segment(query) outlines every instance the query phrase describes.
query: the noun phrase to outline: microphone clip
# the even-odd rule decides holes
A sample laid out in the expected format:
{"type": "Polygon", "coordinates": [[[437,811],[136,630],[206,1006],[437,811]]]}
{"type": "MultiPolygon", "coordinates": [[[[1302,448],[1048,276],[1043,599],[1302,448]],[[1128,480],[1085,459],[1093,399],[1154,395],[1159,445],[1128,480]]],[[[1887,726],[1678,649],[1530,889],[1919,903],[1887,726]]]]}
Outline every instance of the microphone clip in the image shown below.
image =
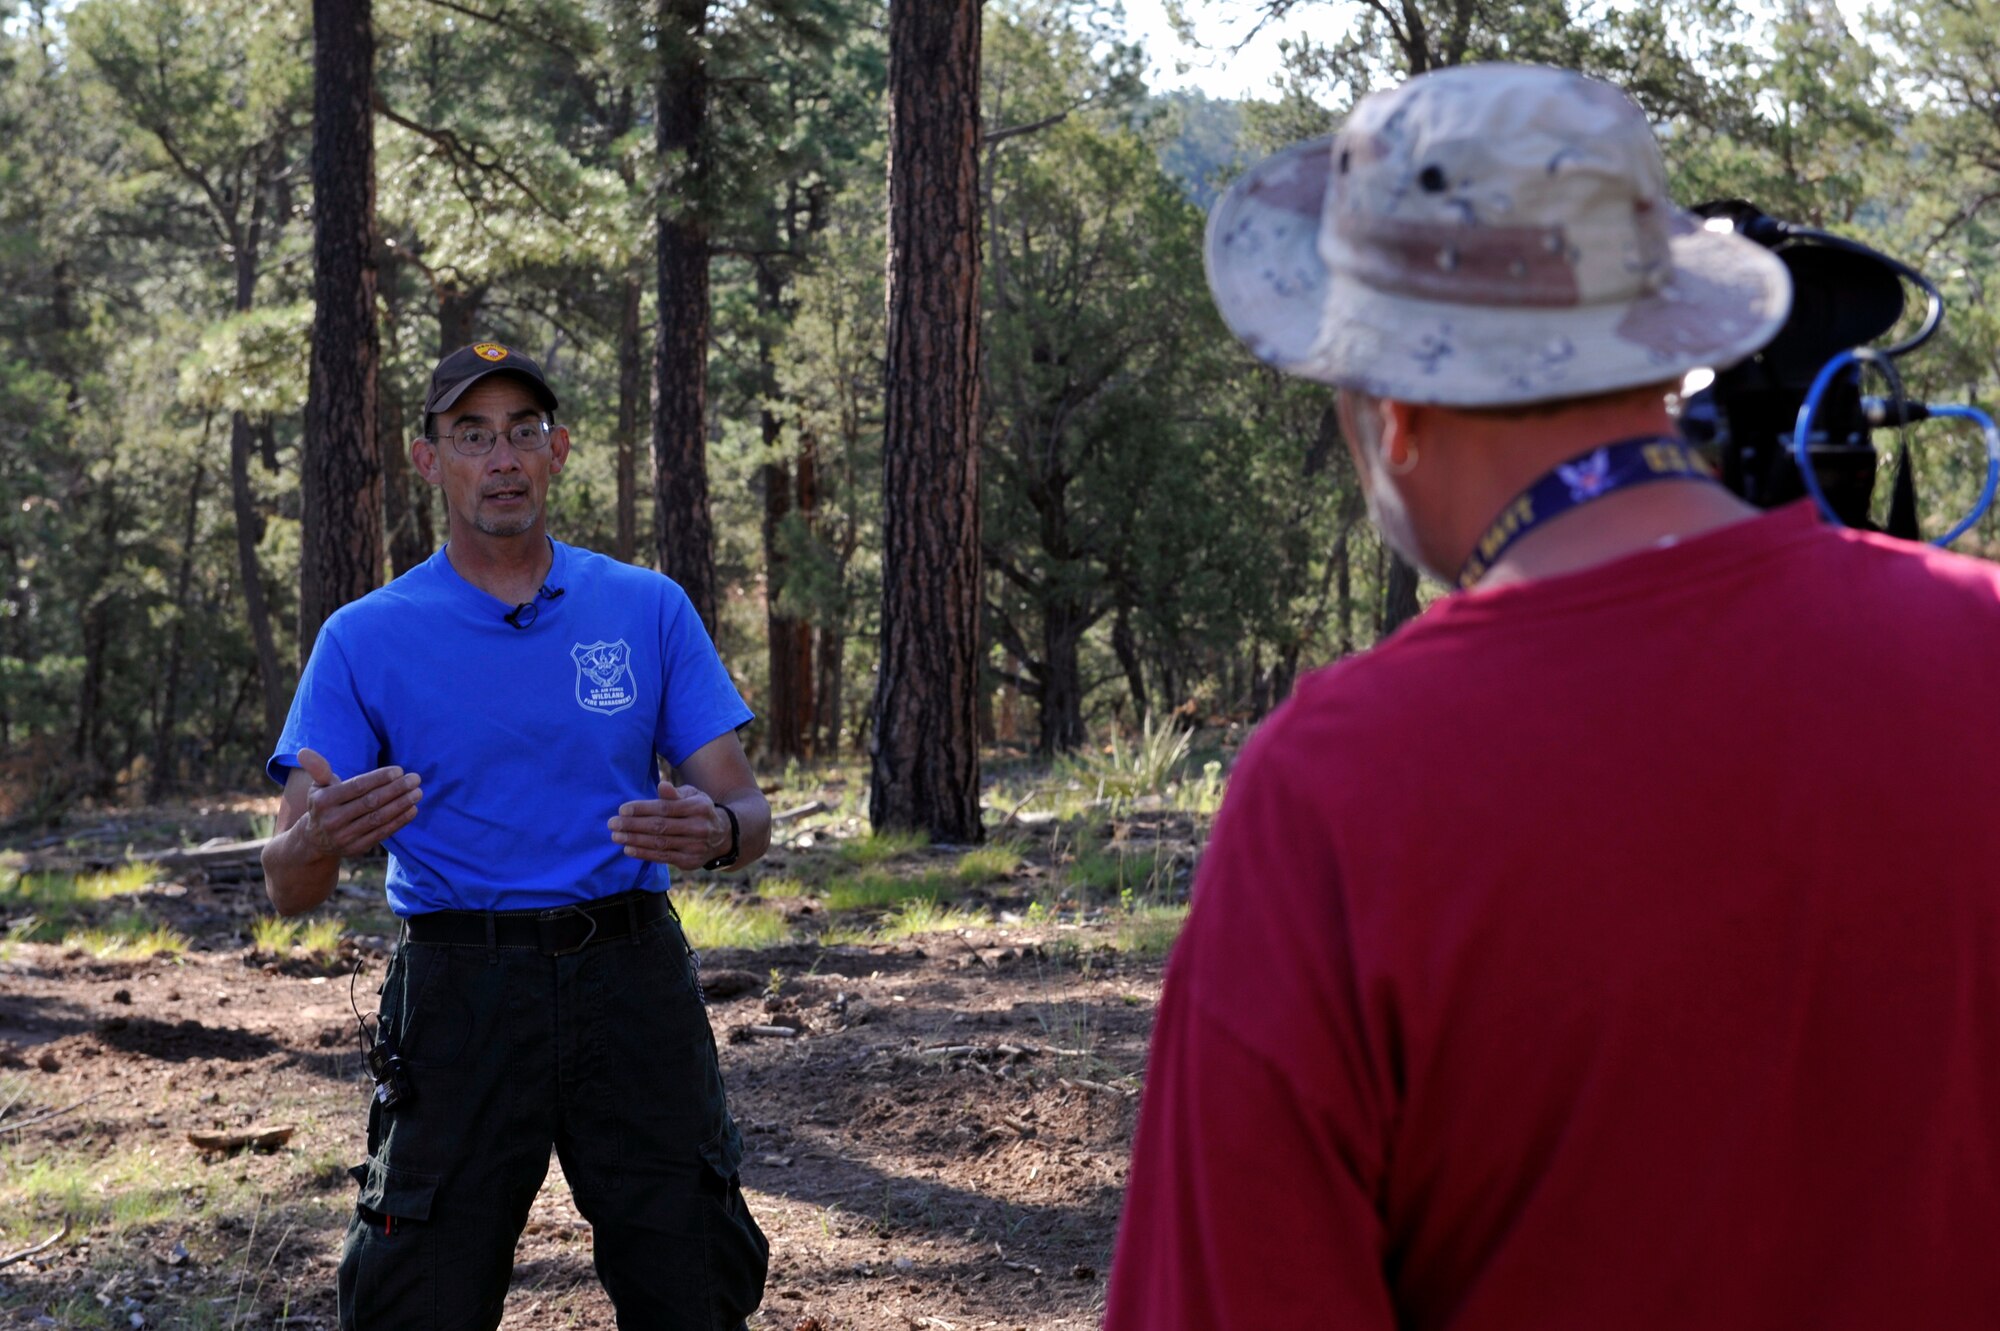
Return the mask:
{"type": "Polygon", "coordinates": [[[524,630],[532,625],[538,617],[540,600],[553,602],[565,595],[566,589],[555,588],[543,583],[534,598],[516,605],[501,618],[516,630],[524,630]]]}

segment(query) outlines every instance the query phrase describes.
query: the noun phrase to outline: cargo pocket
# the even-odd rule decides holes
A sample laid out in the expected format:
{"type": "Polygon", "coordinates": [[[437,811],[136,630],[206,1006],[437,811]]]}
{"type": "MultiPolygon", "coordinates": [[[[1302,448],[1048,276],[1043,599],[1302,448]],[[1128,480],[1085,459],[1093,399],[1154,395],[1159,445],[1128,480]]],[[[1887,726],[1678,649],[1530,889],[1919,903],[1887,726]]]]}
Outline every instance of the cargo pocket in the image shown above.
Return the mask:
{"type": "Polygon", "coordinates": [[[398,1319],[436,1316],[435,1270],[436,1256],[427,1231],[439,1178],[391,1167],[375,1156],[348,1171],[360,1186],[355,1215],[350,1224],[338,1278],[339,1316],[341,1328],[398,1326],[398,1319]]]}
{"type": "Polygon", "coordinates": [[[751,1215],[741,1192],[739,1174],[743,1151],[741,1136],[731,1118],[725,1113],[720,1130],[699,1148],[705,1166],[702,1183],[708,1214],[708,1267],[713,1283],[717,1327],[734,1331],[761,1302],[768,1269],[769,1243],[751,1215]]]}

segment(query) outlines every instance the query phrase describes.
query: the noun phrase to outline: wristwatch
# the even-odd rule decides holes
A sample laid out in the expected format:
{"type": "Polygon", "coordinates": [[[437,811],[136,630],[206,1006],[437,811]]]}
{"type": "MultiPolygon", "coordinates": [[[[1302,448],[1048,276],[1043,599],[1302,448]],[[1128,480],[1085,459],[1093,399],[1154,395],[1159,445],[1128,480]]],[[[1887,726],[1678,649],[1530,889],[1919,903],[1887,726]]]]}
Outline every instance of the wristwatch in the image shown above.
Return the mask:
{"type": "Polygon", "coordinates": [[[735,865],[740,855],[740,826],[737,817],[729,805],[722,804],[715,806],[727,816],[730,828],[730,840],[727,852],[701,865],[704,870],[724,869],[735,865]]]}

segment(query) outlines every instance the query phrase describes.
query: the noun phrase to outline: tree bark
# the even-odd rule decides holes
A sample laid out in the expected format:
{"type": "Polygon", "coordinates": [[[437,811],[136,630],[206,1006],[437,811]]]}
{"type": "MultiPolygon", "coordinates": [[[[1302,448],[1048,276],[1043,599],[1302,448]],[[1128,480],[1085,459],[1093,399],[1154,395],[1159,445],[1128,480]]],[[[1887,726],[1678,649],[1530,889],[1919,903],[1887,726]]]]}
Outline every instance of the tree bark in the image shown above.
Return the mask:
{"type": "Polygon", "coordinates": [[[305,434],[299,648],[302,665],[326,616],[380,585],[383,565],[383,470],[377,418],[378,333],[375,307],[377,276],[374,260],[373,44],[371,0],[314,0],[314,329],[305,434]]]}
{"type": "Polygon", "coordinates": [[[818,734],[816,753],[826,759],[836,758],[840,752],[842,727],[842,698],[844,683],[845,633],[838,624],[820,626],[817,635],[817,678],[815,694],[815,717],[818,734]]]}
{"type": "Polygon", "coordinates": [[[884,453],[883,590],[881,646],[872,735],[871,823],[878,829],[924,829],[939,842],[967,843],[984,838],[978,803],[977,701],[982,590],[978,482],[980,244],[978,179],[981,0],[890,0],[890,193],[884,453]]]}
{"type": "Polygon", "coordinates": [[[615,558],[630,563],[637,555],[636,461],[638,452],[639,421],[646,406],[645,359],[641,339],[641,312],[643,284],[637,273],[628,273],[623,282],[619,359],[619,393],[615,439],[616,515],[615,558]]]}
{"type": "Polygon", "coordinates": [[[169,641],[161,704],[156,721],[154,752],[147,799],[158,803],[175,784],[173,733],[176,725],[188,603],[193,568],[200,499],[205,480],[206,426],[204,428],[203,450],[197,456],[190,484],[174,598],[175,618],[169,641]]]}
{"type": "Polygon", "coordinates": [[[1344,522],[1334,555],[1336,567],[1337,591],[1336,602],[1339,625],[1336,637],[1338,658],[1350,655],[1353,651],[1352,542],[1354,526],[1353,522],[1344,522]]]}
{"type": "Polygon", "coordinates": [[[483,285],[468,290],[450,286],[441,287],[437,290],[439,334],[438,354],[440,358],[473,342],[477,314],[483,302],[486,289],[483,285]]]}
{"type": "Polygon", "coordinates": [[[239,573],[244,589],[246,614],[255,647],[265,726],[261,741],[275,741],[282,725],[285,707],[285,692],[257,550],[263,524],[251,491],[249,470],[254,433],[244,412],[235,412],[231,419],[230,454],[231,493],[239,562],[239,573]]]}
{"type": "Polygon", "coordinates": [[[1040,747],[1044,755],[1073,751],[1084,743],[1083,694],[1080,654],[1082,636],[1094,618],[1069,601],[1052,598],[1043,605],[1043,668],[1040,679],[1040,747]]]}
{"type": "Polygon", "coordinates": [[[1121,600],[1114,617],[1111,639],[1114,654],[1124,675],[1138,718],[1142,720],[1151,714],[1151,709],[1135,635],[1130,622],[1130,606],[1121,600]]]}
{"type": "Polygon", "coordinates": [[[775,363],[775,342],[783,311],[783,279],[770,262],[758,263],[756,281],[759,313],[757,345],[761,437],[766,457],[762,470],[764,508],[761,532],[766,574],[768,698],[765,713],[768,750],[774,758],[808,758],[811,749],[813,671],[810,622],[781,608],[789,572],[783,530],[794,509],[793,471],[781,454],[783,423],[776,409],[779,389],[775,363]]]}
{"type": "Polygon", "coordinates": [[[1419,613],[1418,592],[1420,573],[1400,556],[1392,554],[1385,583],[1384,609],[1380,627],[1380,637],[1385,639],[1419,613]]]}
{"type": "MultiPolygon", "coordinates": [[[[377,434],[383,465],[384,512],[391,576],[398,576],[426,560],[436,550],[427,486],[411,467],[407,451],[410,436],[397,395],[381,384],[378,364],[377,434]]],[[[390,364],[396,357],[396,343],[403,326],[394,263],[396,251],[378,247],[378,290],[383,296],[388,315],[382,334],[387,345],[382,350],[380,365],[390,364]]]]}
{"type": "MultiPolygon", "coordinates": [[[[107,575],[92,590],[82,616],[83,663],[79,688],[74,756],[87,770],[87,779],[94,793],[109,794],[115,787],[115,771],[107,771],[100,752],[103,727],[103,701],[115,585],[107,575]]],[[[115,569],[112,560],[120,525],[115,478],[107,477],[98,495],[102,504],[96,542],[108,576],[115,569]]]]}
{"type": "Polygon", "coordinates": [[[654,433],[655,532],[661,570],[681,584],[712,636],[715,629],[716,595],[713,564],[713,531],[706,467],[706,359],[710,319],[709,262],[706,187],[708,169],[706,60],[704,46],[708,0],[661,0],[656,144],[661,157],[678,178],[663,196],[657,227],[658,316],[656,322],[654,433]]]}

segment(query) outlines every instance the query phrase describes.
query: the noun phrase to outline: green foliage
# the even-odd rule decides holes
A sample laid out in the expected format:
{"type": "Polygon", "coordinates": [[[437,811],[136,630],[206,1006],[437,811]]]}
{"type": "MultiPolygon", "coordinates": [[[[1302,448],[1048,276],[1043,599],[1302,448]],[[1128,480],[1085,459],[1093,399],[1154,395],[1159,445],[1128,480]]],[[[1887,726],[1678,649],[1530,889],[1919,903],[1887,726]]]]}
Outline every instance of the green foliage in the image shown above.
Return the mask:
{"type": "Polygon", "coordinates": [[[970,886],[978,886],[1006,880],[1022,867],[1023,857],[1016,851],[1006,846],[989,846],[969,851],[961,855],[953,871],[960,883],[970,886]]]}
{"type": "Polygon", "coordinates": [[[920,831],[912,832],[883,831],[840,842],[837,853],[844,863],[861,868],[870,868],[907,855],[924,847],[928,842],[927,835],[920,831]]]}
{"type": "Polygon", "coordinates": [[[166,955],[176,955],[187,950],[190,941],[177,931],[140,914],[116,914],[106,924],[69,932],[61,939],[64,947],[80,950],[97,959],[142,959],[166,955]]]}
{"type": "MultiPolygon", "coordinates": [[[[1222,777],[1165,745],[1164,718],[1255,720],[1307,669],[1374,641],[1387,581],[1328,392],[1261,368],[1224,331],[1204,290],[1201,203],[1258,152],[1326,130],[1360,93],[1420,69],[1484,59],[1540,60],[1606,75],[1631,90],[1657,121],[1678,197],[1747,196],[1780,215],[1836,228],[1919,264],[1945,288],[1952,316],[1933,348],[1902,365],[1916,392],[1979,401],[2000,389],[1993,199],[2000,198],[2000,2],[1923,0],[1866,12],[1792,0],[1759,10],[1706,0],[1661,3],[1242,0],[1241,11],[1314,17],[1268,100],[1149,95],[1113,6],[993,0],[984,43],[982,517],[986,553],[987,697],[1002,742],[1067,752],[1112,729],[1114,754],[1084,754],[1032,807],[1074,817],[1101,795],[1212,812],[1222,777]]],[[[257,784],[272,722],[294,683],[303,401],[311,312],[308,9],[253,0],[80,0],[22,8],[0,31],[0,372],[12,430],[0,456],[0,826],[46,822],[81,800],[257,784]]],[[[527,9],[383,0],[375,7],[382,416],[395,451],[408,445],[430,365],[443,344],[489,336],[534,350],[556,374],[576,451],[549,502],[559,536],[608,550],[617,536],[622,361],[646,361],[661,318],[649,273],[657,214],[699,217],[713,245],[708,462],[724,599],[717,633],[747,696],[767,711],[766,613],[805,621],[834,694],[815,726],[820,747],[854,747],[865,730],[879,613],[886,177],[883,28],[879,0],[752,0],[710,7],[711,170],[658,153],[652,122],[661,51],[653,10],[632,0],[556,0],[527,9]]],[[[1983,465],[1972,438],[1935,425],[1917,435],[1916,468],[1932,531],[1970,503],[1983,465]]],[[[398,480],[403,552],[427,553],[443,535],[432,495],[398,480]]],[[[637,560],[653,559],[643,393],[635,401],[637,560]]],[[[86,901],[41,913],[38,938],[101,923],[86,901]]],[[[871,870],[912,849],[858,842],[846,865],[871,870]]],[[[1970,547],[2000,550],[2000,519],[1988,519],[1970,547]]],[[[963,881],[1004,879],[998,859],[963,881]]],[[[990,792],[1008,810],[1030,790],[990,792]]]]}
{"type": "Polygon", "coordinates": [[[1057,775],[1106,796],[1130,798],[1141,795],[1163,795],[1181,775],[1194,738],[1192,732],[1175,724],[1170,718],[1144,717],[1138,738],[1127,740],[1119,727],[1112,727],[1107,745],[1058,760],[1057,775]]]}
{"type": "Polygon", "coordinates": [[[674,901],[690,944],[697,948],[723,947],[752,948],[776,946],[788,940],[791,932],[783,916],[775,910],[738,903],[719,893],[711,891],[676,892],[674,901]]]}
{"type": "Polygon", "coordinates": [[[947,906],[930,897],[920,897],[903,902],[878,928],[877,935],[884,940],[893,940],[926,934],[943,933],[989,925],[992,921],[986,913],[970,908],[947,906]]]}
{"type": "Polygon", "coordinates": [[[252,944],[255,950],[262,953],[283,955],[297,942],[303,922],[297,919],[274,915],[261,915],[252,922],[251,929],[252,944]]]}
{"type": "Polygon", "coordinates": [[[1116,937],[1118,950],[1148,957],[1166,956],[1185,923],[1189,907],[1184,904],[1145,903],[1132,905],[1120,914],[1117,924],[1116,937]]]}
{"type": "Polygon", "coordinates": [[[911,876],[900,876],[876,868],[856,874],[839,876],[832,880],[821,895],[825,908],[833,912],[878,909],[895,906],[914,899],[936,899],[945,894],[951,881],[942,870],[911,876]]]}
{"type": "MultiPolygon", "coordinates": [[[[0,911],[16,922],[11,935],[21,941],[40,942],[57,941],[100,915],[102,906],[146,889],[153,879],[146,865],[130,864],[114,870],[80,875],[60,872],[16,873],[9,878],[0,875],[0,911]]],[[[138,919],[127,911],[126,919],[138,919]]]]}

